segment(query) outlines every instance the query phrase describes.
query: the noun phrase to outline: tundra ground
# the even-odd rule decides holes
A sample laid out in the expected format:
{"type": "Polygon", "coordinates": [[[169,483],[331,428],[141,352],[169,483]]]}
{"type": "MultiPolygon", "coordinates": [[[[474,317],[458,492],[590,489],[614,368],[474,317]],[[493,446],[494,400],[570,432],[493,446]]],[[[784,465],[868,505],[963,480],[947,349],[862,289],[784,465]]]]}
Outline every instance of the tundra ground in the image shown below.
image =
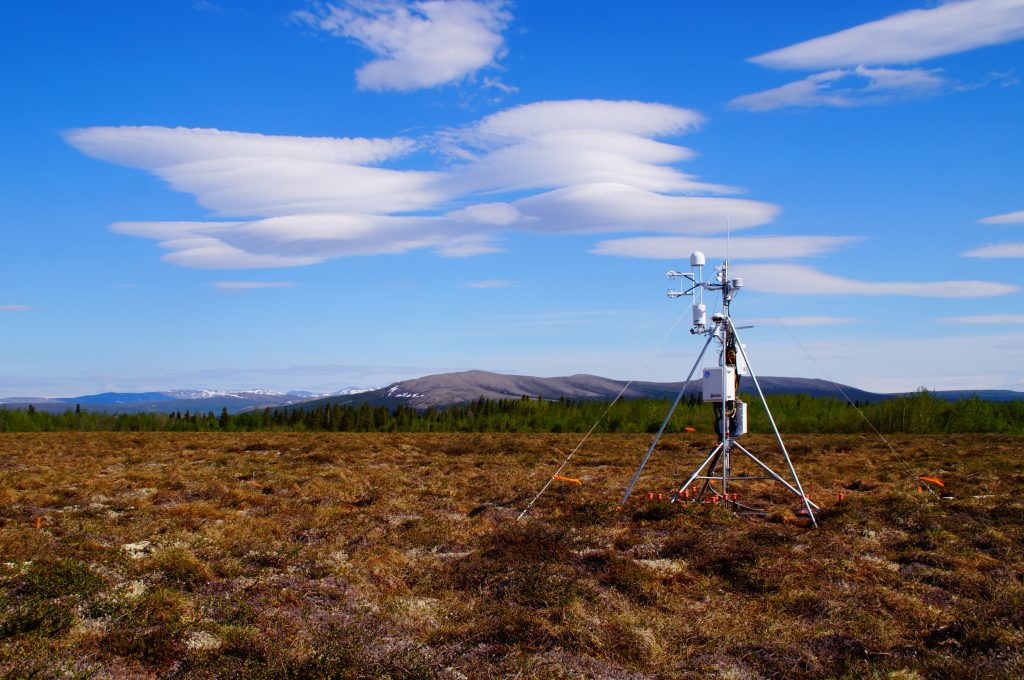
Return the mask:
{"type": "MultiPolygon", "coordinates": [[[[615,505],[651,438],[609,435],[590,438],[563,473],[582,482],[556,481],[523,522],[514,518],[579,440],[579,435],[130,434],[0,434],[0,675],[7,677],[441,677],[920,678],[1024,677],[1024,438],[1003,436],[892,436],[902,462],[877,440],[861,435],[792,437],[790,448],[808,495],[823,507],[816,531],[797,515],[798,501],[775,485],[740,487],[741,501],[765,506],[768,516],[739,517],[721,506],[692,507],[647,500],[647,492],[668,494],[709,449],[710,437],[700,434],[666,437],[624,510],[615,505]],[[918,492],[917,475],[940,477],[954,497],[951,501],[918,492]]],[[[744,443],[782,470],[773,439],[754,435],[744,443]]]]}

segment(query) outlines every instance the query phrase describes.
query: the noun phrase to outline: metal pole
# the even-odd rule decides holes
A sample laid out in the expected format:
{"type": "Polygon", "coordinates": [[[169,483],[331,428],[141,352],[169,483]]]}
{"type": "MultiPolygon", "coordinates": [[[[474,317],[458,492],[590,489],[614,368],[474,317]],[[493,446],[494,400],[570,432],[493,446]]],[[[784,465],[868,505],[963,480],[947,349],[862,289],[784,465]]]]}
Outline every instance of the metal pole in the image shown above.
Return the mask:
{"type": "Polygon", "coordinates": [[[713,338],[710,334],[708,338],[689,373],[654,439],[648,449],[639,467],[633,477],[625,493],[620,502],[620,506],[624,506],[641,473],[653,452],[655,447],[667,426],[675,410],[684,394],[688,384],[692,378],[694,373],[701,362],[705,353],[713,338]]]}
{"type": "MultiPolygon", "coordinates": [[[[728,418],[726,405],[727,383],[727,366],[726,359],[728,343],[728,323],[722,322],[723,333],[720,365],[722,381],[721,392],[721,420],[720,424],[721,432],[722,454],[722,493],[725,494],[727,490],[727,472],[729,465],[729,445],[728,418]]],[[[723,305],[725,317],[728,320],[728,303],[725,297],[725,290],[723,287],[723,305]]]]}
{"type": "Polygon", "coordinates": [[[799,479],[783,441],[756,375],[742,345],[741,339],[732,323],[730,318],[726,315],[726,320],[735,335],[736,344],[743,357],[765,409],[786,461],[806,510],[814,526],[818,526],[809,500],[803,490],[799,479]]]}
{"type": "MultiPolygon", "coordinates": [[[[723,263],[721,274],[722,279],[721,288],[723,311],[721,359],[720,363],[722,376],[721,409],[722,473],[722,491],[723,497],[727,491],[727,481],[730,464],[730,434],[728,428],[728,419],[726,399],[728,386],[727,375],[727,357],[730,319],[730,306],[728,270],[728,258],[723,263]]],[[[710,484],[710,480],[702,491],[701,496],[710,484]]]]}

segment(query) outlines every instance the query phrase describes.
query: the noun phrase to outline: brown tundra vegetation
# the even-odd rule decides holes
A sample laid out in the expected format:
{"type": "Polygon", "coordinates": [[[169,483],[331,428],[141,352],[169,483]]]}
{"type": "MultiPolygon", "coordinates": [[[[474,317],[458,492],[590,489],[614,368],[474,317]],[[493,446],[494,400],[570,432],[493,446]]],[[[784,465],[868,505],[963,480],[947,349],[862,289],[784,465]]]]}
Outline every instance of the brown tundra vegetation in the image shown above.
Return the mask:
{"type": "MultiPolygon", "coordinates": [[[[768,516],[740,517],[721,506],[683,506],[647,500],[647,492],[667,493],[709,448],[708,435],[667,436],[625,509],[615,506],[650,437],[606,435],[590,439],[563,474],[583,483],[556,482],[521,523],[514,518],[578,441],[578,435],[380,434],[212,434],[62,433],[0,435],[0,676],[12,678],[427,678],[1019,678],[1024,676],[1024,438],[1007,436],[894,436],[905,465],[875,439],[861,435],[792,437],[790,447],[808,494],[823,508],[817,531],[795,514],[798,500],[773,486],[741,488],[742,500],[763,502],[768,516]],[[918,491],[917,475],[940,477],[955,498],[946,501],[918,491]]],[[[771,439],[753,435],[748,442],[773,460],[771,439]]]]}

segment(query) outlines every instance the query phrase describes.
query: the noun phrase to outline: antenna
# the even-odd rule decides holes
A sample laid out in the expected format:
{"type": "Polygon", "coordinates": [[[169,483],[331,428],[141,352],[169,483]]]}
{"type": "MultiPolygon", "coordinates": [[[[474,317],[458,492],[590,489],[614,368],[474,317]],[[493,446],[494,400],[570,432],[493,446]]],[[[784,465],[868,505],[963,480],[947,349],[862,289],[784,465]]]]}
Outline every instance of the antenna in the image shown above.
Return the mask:
{"type": "Polygon", "coordinates": [[[763,514],[760,510],[738,502],[738,494],[729,491],[730,484],[751,481],[775,481],[802,500],[803,508],[813,525],[818,526],[814,512],[819,507],[806,496],[747,354],[731,315],[731,302],[744,286],[743,277],[730,278],[727,235],[727,257],[706,282],[702,275],[707,260],[702,252],[696,251],[690,255],[691,272],[668,271],[667,278],[680,281],[679,289],[670,289],[667,294],[670,298],[693,296],[691,334],[706,336],[704,346],[623,496],[620,506],[625,504],[637,481],[709,347],[713,342],[720,346],[717,367],[704,368],[701,383],[703,402],[712,404],[716,418],[717,444],[673,495],[672,502],[715,503],[722,501],[735,510],[763,514]],[[750,376],[766,412],[788,468],[791,482],[763,462],[739,442],[738,438],[748,433],[748,405],[738,398],[741,375],[750,376]],[[714,314],[708,325],[703,295],[705,290],[720,295],[722,311],[714,314]],[[732,462],[734,452],[738,452],[756,465],[756,474],[734,473],[732,462]]]}
{"type": "Polygon", "coordinates": [[[731,218],[727,217],[727,231],[726,254],[726,263],[730,260],[731,233],[731,218]]]}

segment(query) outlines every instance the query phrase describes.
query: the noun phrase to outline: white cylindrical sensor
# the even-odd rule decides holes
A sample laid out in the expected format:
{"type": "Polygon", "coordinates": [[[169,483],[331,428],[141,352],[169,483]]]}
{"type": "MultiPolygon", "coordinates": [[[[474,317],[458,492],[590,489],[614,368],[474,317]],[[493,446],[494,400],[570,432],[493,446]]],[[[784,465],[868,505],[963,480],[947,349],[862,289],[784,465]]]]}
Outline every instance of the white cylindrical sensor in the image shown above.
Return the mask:
{"type": "Polygon", "coordinates": [[[740,436],[746,434],[748,430],[748,417],[747,404],[737,400],[735,403],[736,412],[733,420],[734,422],[734,431],[732,432],[733,436],[740,436]]]}
{"type": "Polygon", "coordinates": [[[700,251],[694,251],[690,257],[690,263],[691,267],[700,266],[705,266],[705,258],[704,254],[700,251]]]}
{"type": "Polygon", "coordinates": [[[732,280],[732,288],[739,289],[743,287],[744,281],[742,277],[737,277],[732,280]]]}
{"type": "Polygon", "coordinates": [[[699,303],[693,305],[692,312],[693,310],[693,326],[706,326],[706,305],[699,303]]]}

